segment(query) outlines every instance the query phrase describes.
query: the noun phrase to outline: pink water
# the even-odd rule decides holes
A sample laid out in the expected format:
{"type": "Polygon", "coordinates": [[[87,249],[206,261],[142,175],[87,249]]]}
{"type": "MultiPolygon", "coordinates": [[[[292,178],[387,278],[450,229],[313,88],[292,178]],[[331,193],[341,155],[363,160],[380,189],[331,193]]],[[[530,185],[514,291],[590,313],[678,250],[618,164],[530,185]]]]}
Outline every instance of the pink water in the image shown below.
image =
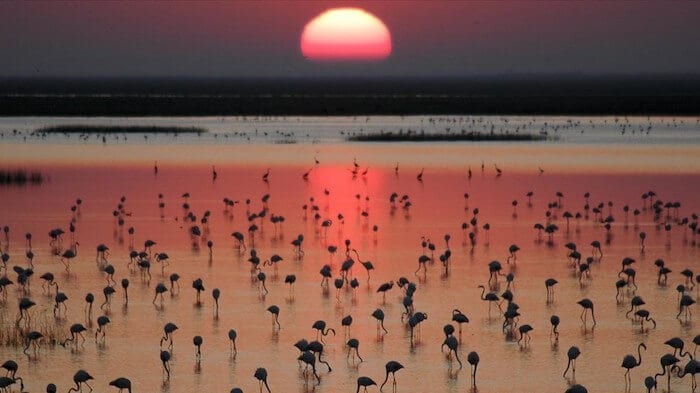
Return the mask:
{"type": "MultiPolygon", "coordinates": [[[[467,353],[477,351],[481,357],[476,380],[479,392],[562,392],[573,382],[562,377],[571,344],[580,347],[575,380],[593,392],[625,391],[623,356],[636,353],[638,343],[647,343],[641,366],[632,370],[632,392],[643,392],[643,377],[660,372],[659,357],[670,350],[662,342],[677,335],[692,350],[697,329],[694,305],[691,319],[679,322],[676,285],[685,282],[679,272],[685,268],[698,270],[698,246],[689,229],[674,222],[669,236],[654,220],[650,210],[626,220],[621,206],[643,209],[641,194],[653,189],[662,201],[681,201],[680,219],[700,210],[698,173],[602,170],[606,163],[594,162],[595,172],[579,166],[558,172],[554,162],[540,175],[535,161],[521,167],[506,166],[501,177],[494,176],[493,162],[504,163],[506,154],[487,161],[483,174],[477,161],[472,164],[473,177],[469,180],[462,164],[430,165],[420,183],[415,179],[422,162],[388,148],[393,157],[404,157],[397,177],[392,164],[377,158],[365,176],[351,177],[352,159],[342,164],[320,146],[317,153],[322,164],[314,166],[309,157],[268,164],[263,156],[235,166],[217,158],[217,180],[212,182],[211,169],[204,158],[188,166],[176,158],[185,152],[175,149],[154,176],[151,158],[80,161],[80,148],[74,148],[75,161],[51,165],[37,157],[37,165],[50,179],[39,187],[0,188],[0,224],[10,226],[9,264],[26,267],[24,233],[33,233],[34,271],[29,295],[38,305],[31,309],[34,320],[56,325],[65,339],[71,323],[86,323],[83,311],[87,291],[96,295],[93,319],[101,315],[102,291],[107,282],[94,257],[98,243],[108,244],[116,281],[130,279],[128,308],[119,284],[113,297],[105,345],[94,343],[95,321],[77,351],[43,341],[36,357],[23,355],[21,346],[0,346],[0,360],[16,359],[28,392],[43,391],[48,382],[56,383],[61,391],[69,390],[74,372],[82,368],[94,376],[94,391],[115,391],[107,382],[122,375],[131,379],[135,392],[226,392],[237,385],[247,392],[259,390],[252,373],[258,367],[266,367],[272,392],[355,392],[357,376],[368,376],[381,384],[386,361],[397,360],[406,367],[396,374],[399,392],[468,392],[471,383],[467,353]],[[512,289],[522,314],[518,323],[533,325],[530,345],[524,348],[501,332],[502,317],[479,298],[478,286],[489,279],[487,263],[495,259],[516,276],[512,289]],[[264,261],[274,254],[282,256],[278,272],[266,266],[268,294],[260,297],[257,283],[251,282],[249,256],[236,249],[232,231],[247,233],[246,198],[251,200],[249,212],[262,211],[264,194],[269,194],[268,217],[255,236],[255,247],[264,261]],[[293,344],[301,338],[316,339],[312,323],[324,319],[338,334],[327,337],[324,355],[334,371],[319,363],[320,384],[305,383],[293,344]],[[626,291],[624,301],[617,303],[615,285],[622,258],[636,258],[638,292],[658,326],[645,332],[625,316],[632,293],[626,291]],[[351,273],[362,283],[356,293],[342,288],[338,300],[332,283],[325,293],[320,286],[322,265],[332,262],[334,279],[344,258],[344,240],[349,238],[363,260],[371,260],[375,267],[369,282],[364,268],[356,263],[351,273]],[[402,276],[416,283],[415,310],[428,313],[412,348],[409,329],[401,320],[403,292],[395,286],[384,299],[376,291],[380,284],[402,276]],[[154,261],[149,284],[127,268],[129,245],[128,227],[135,227],[134,247],[140,251],[146,238],[157,242],[152,252],[168,252],[171,261],[164,274],[154,261]],[[84,200],[75,224],[78,253],[68,273],[49,247],[47,231],[58,226],[66,230],[74,214],[69,210],[78,196],[84,200]],[[603,242],[604,257],[592,265],[591,279],[583,287],[567,261],[564,243],[575,242],[586,259],[594,239],[603,242]],[[459,352],[464,368],[450,361],[440,349],[444,336],[442,329],[457,307],[472,321],[465,325],[459,352]],[[613,201],[611,240],[607,245],[605,228],[591,219],[571,220],[568,231],[562,212],[583,212],[584,192],[590,192],[591,205],[613,201]],[[428,265],[427,275],[415,275],[423,235],[436,243],[436,257],[445,250],[444,234],[451,234],[451,271],[446,277],[439,262],[428,265]],[[190,192],[189,206],[198,219],[210,210],[209,231],[199,242],[200,250],[193,249],[180,194],[190,192]],[[40,274],[51,271],[68,297],[66,318],[53,319],[53,299],[42,292],[40,274]],[[171,379],[163,378],[159,342],[165,322],[176,323],[171,379]],[[551,244],[538,238],[532,224],[545,221],[546,204],[556,200],[555,192],[563,192],[562,207],[552,209],[558,229],[551,244]],[[152,305],[155,286],[175,271],[180,275],[181,293],[166,297],[162,308],[152,305]],[[359,340],[362,363],[347,361],[344,333],[339,320],[348,314],[355,318],[349,335],[359,340]],[[476,247],[465,244],[461,224],[470,221],[474,207],[480,209],[476,247]],[[597,325],[583,327],[577,302],[586,296],[594,301],[597,325]],[[673,271],[666,286],[659,286],[653,261],[662,257],[673,271]],[[371,313],[378,307],[385,311],[388,334],[379,339],[371,313]],[[391,193],[410,196],[411,209],[392,209],[388,199],[391,193]],[[124,226],[119,229],[112,215],[121,196],[126,196],[124,226]],[[550,276],[558,279],[554,303],[546,303],[544,280],[550,276]],[[291,240],[303,233],[305,258],[295,260],[291,240]],[[550,339],[550,315],[561,317],[559,342],[550,339]],[[281,330],[273,330],[267,306],[279,305],[281,330]],[[231,357],[227,332],[233,327],[238,333],[238,355],[231,357]],[[313,196],[322,218],[317,221],[301,208],[313,196]],[[202,277],[206,290],[197,306],[192,280],[202,277]],[[510,243],[520,246],[516,265],[505,264],[510,243]],[[202,359],[197,365],[192,336],[203,336],[202,359]],[[219,315],[215,319],[211,289],[221,289],[219,315]],[[232,216],[224,212],[223,197],[241,201],[232,210],[232,216]],[[277,233],[268,218],[272,213],[286,217],[277,233]],[[298,276],[293,295],[283,281],[287,273],[298,276]],[[647,232],[646,253],[640,254],[638,231],[647,232]],[[325,235],[319,224],[328,217],[335,221],[325,235]],[[158,193],[164,194],[164,219],[158,208],[158,193]],[[339,253],[331,258],[325,247],[337,244],[339,253]],[[213,240],[213,255],[210,260],[205,240],[213,240]],[[269,184],[260,179],[269,166],[269,184]],[[524,194],[534,191],[531,207],[524,194]],[[344,226],[335,218],[339,212],[345,216],[344,226]],[[313,166],[307,182],[301,176],[313,166]],[[488,234],[480,226],[490,223],[488,234]]],[[[0,308],[3,329],[13,327],[21,292],[15,283],[0,308]]],[[[671,391],[690,392],[690,380],[672,377],[671,391]]],[[[342,156],[357,156],[363,171],[368,151],[358,148],[342,156]]],[[[7,275],[16,283],[16,275],[10,268],[7,275]]],[[[71,237],[65,234],[63,244],[67,248],[71,237]]],[[[293,158],[293,145],[284,153],[293,158]]],[[[499,293],[507,286],[502,277],[499,293]]]]}

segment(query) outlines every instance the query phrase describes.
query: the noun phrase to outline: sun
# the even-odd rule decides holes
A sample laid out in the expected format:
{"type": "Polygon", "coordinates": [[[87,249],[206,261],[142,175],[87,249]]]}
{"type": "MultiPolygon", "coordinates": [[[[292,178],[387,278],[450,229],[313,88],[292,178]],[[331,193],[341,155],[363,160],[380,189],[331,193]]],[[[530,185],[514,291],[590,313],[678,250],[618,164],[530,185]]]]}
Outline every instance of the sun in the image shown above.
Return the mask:
{"type": "Polygon", "coordinates": [[[340,61],[344,60],[357,61],[374,61],[386,59],[391,53],[392,49],[391,35],[387,27],[380,19],[366,11],[358,8],[333,8],[325,11],[307,23],[301,35],[301,52],[305,58],[314,61],[340,61]]]}

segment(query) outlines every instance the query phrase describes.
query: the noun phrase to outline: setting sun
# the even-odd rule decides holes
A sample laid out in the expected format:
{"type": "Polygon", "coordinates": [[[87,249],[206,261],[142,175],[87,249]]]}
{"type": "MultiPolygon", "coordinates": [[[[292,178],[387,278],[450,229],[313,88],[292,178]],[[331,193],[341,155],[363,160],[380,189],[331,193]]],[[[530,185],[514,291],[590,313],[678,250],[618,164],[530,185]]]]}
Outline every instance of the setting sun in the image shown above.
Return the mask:
{"type": "Polygon", "coordinates": [[[361,9],[355,8],[338,8],[328,10],[319,15],[306,24],[301,36],[301,50],[304,57],[311,60],[381,60],[387,58],[391,53],[392,46],[390,32],[382,21],[373,15],[361,9]]]}

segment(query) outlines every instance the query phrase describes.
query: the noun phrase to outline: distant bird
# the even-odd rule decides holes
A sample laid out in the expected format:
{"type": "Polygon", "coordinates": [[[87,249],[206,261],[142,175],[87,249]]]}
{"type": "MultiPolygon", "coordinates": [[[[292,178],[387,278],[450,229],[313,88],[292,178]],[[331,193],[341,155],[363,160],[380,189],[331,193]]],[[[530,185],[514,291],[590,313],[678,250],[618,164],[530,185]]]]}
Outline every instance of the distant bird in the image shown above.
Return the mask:
{"type": "Polygon", "coordinates": [[[163,332],[164,330],[164,336],[161,338],[160,343],[161,348],[162,346],[164,341],[168,341],[169,343],[169,347],[172,348],[173,346],[173,334],[178,328],[174,323],[170,322],[169,322],[164,325],[163,332]]]}
{"type": "MultiPolygon", "coordinates": [[[[442,345],[442,347],[447,346],[449,349],[449,354],[455,353],[454,354],[455,358],[460,366],[460,370],[462,367],[462,363],[460,359],[459,358],[457,350],[458,350],[459,344],[457,340],[454,336],[448,336],[444,341],[442,345]]],[[[450,366],[451,368],[451,363],[450,366]]]]}
{"type": "Polygon", "coordinates": [[[581,353],[578,347],[574,346],[571,346],[567,352],[568,361],[566,369],[563,374],[563,377],[566,378],[566,376],[571,365],[572,370],[572,374],[575,378],[576,364],[576,360],[579,356],[581,353]]]}
{"type": "Polygon", "coordinates": [[[471,365],[472,369],[471,378],[472,376],[472,388],[476,390],[476,375],[478,364],[480,360],[478,353],[474,351],[473,351],[468,354],[467,359],[468,363],[471,365]]]}
{"type": "Polygon", "coordinates": [[[267,308],[267,311],[271,313],[272,315],[272,321],[273,329],[276,324],[278,328],[278,329],[282,329],[278,319],[280,310],[278,306],[274,305],[272,305],[267,308]]]}
{"type": "Polygon", "coordinates": [[[579,384],[573,384],[575,385],[571,385],[565,392],[566,393],[588,393],[588,390],[583,386],[579,384]]]}
{"type": "Polygon", "coordinates": [[[119,392],[121,392],[125,389],[130,393],[132,392],[131,387],[131,382],[129,379],[122,377],[116,379],[111,381],[108,386],[113,386],[119,389],[119,392]]]}
{"type": "Polygon", "coordinates": [[[638,345],[638,361],[634,356],[630,354],[626,355],[623,359],[621,366],[626,369],[625,376],[626,384],[627,386],[631,385],[631,381],[630,370],[641,365],[642,360],[641,353],[641,348],[644,348],[646,351],[646,346],[643,342],[638,345]]]}
{"type": "Polygon", "coordinates": [[[334,329],[332,328],[326,328],[326,322],[322,320],[316,320],[312,326],[313,329],[317,330],[317,338],[318,340],[320,334],[321,340],[322,343],[323,341],[323,337],[327,336],[328,332],[332,332],[335,337],[336,333],[334,329]]]}
{"type": "Polygon", "coordinates": [[[352,325],[353,319],[351,315],[347,315],[341,320],[341,324],[345,329],[345,336],[348,337],[350,336],[350,326],[352,325]]]}
{"type": "Polygon", "coordinates": [[[525,340],[525,346],[529,345],[531,338],[529,334],[529,332],[533,330],[532,326],[527,324],[523,324],[525,325],[522,325],[518,328],[520,336],[518,340],[518,344],[520,344],[521,340],[525,340]]]}
{"type": "Polygon", "coordinates": [[[261,367],[262,368],[257,368],[255,372],[254,373],[254,378],[256,378],[259,382],[260,388],[261,393],[263,384],[269,393],[271,393],[271,391],[268,385],[267,380],[268,374],[266,369],[261,367]]]}
{"type": "Polygon", "coordinates": [[[91,392],[94,389],[87,382],[94,379],[90,374],[85,371],[81,369],[74,374],[73,379],[76,386],[69,389],[68,392],[69,393],[73,391],[78,392],[82,392],[82,384],[87,385],[90,389],[91,392]]]}
{"type": "Polygon", "coordinates": [[[164,371],[167,373],[167,378],[169,381],[170,377],[170,373],[169,362],[171,358],[171,354],[170,352],[165,350],[161,350],[160,353],[160,359],[162,363],[164,371]]]}
{"type": "Polygon", "coordinates": [[[383,329],[385,334],[389,333],[388,332],[386,328],[385,328],[383,324],[384,318],[385,317],[384,313],[381,309],[377,308],[371,315],[373,317],[377,320],[377,332],[379,335],[379,328],[383,329]]]}
{"type": "Polygon", "coordinates": [[[235,355],[236,354],[237,354],[236,342],[237,334],[236,330],[232,329],[231,328],[228,332],[228,336],[230,343],[231,349],[231,353],[235,355]]]}
{"type": "Polygon", "coordinates": [[[557,330],[558,326],[560,322],[560,318],[556,315],[552,315],[550,318],[550,322],[552,326],[552,329],[550,333],[550,339],[553,334],[555,336],[555,340],[558,340],[559,336],[559,332],[557,330]]]}
{"type": "MultiPolygon", "coordinates": [[[[347,341],[346,346],[349,348],[348,353],[348,357],[352,354],[354,349],[354,355],[355,355],[357,356],[361,363],[363,360],[359,353],[359,340],[355,339],[356,338],[352,338],[347,341]]],[[[354,357],[353,355],[353,363],[354,361],[354,357]]]]}
{"type": "Polygon", "coordinates": [[[587,311],[590,310],[593,321],[593,326],[597,325],[596,324],[596,321],[594,313],[594,307],[593,303],[590,299],[586,298],[585,298],[576,303],[579,304],[583,309],[580,318],[584,323],[585,326],[586,322],[586,319],[587,311]]]}
{"type": "Polygon", "coordinates": [[[393,389],[396,390],[396,382],[395,373],[405,367],[400,363],[392,360],[386,363],[385,367],[386,371],[386,376],[384,381],[380,387],[380,391],[382,391],[384,386],[388,380],[389,374],[392,374],[393,384],[393,389]]]}
{"type": "Polygon", "coordinates": [[[454,309],[453,312],[452,317],[452,321],[453,321],[458,323],[459,335],[459,339],[461,342],[462,330],[462,324],[465,323],[469,323],[469,320],[466,315],[465,315],[458,309],[454,309]]]}
{"type": "Polygon", "coordinates": [[[378,385],[370,378],[365,376],[362,376],[357,378],[357,388],[356,393],[360,393],[360,388],[362,387],[364,388],[364,392],[367,392],[367,387],[374,385],[378,385]]]}

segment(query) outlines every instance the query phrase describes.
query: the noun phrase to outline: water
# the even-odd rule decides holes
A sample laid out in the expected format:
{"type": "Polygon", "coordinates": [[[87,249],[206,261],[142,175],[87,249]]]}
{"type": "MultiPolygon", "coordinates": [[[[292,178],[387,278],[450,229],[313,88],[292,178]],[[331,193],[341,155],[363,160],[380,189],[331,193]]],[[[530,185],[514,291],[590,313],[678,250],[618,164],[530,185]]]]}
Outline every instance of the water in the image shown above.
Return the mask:
{"type": "MultiPolygon", "coordinates": [[[[632,370],[632,391],[644,392],[643,377],[660,372],[658,358],[670,349],[662,342],[674,336],[682,337],[692,352],[697,316],[679,322],[676,286],[684,281],[679,272],[686,267],[697,271],[698,246],[689,229],[674,222],[669,236],[650,211],[643,209],[641,194],[654,189],[662,201],[680,201],[679,219],[699,211],[696,127],[690,119],[655,119],[649,136],[620,136],[586,126],[583,135],[602,134],[601,139],[574,140],[575,129],[555,142],[507,143],[356,144],[343,142],[336,133],[360,126],[358,119],[300,119],[247,121],[238,120],[240,129],[256,124],[260,131],[309,129],[320,143],[277,144],[262,140],[219,143],[211,137],[174,138],[101,142],[56,136],[42,140],[9,135],[7,130],[53,122],[43,119],[2,119],[6,139],[0,147],[3,166],[39,168],[49,179],[39,187],[0,188],[2,225],[10,226],[9,265],[26,266],[24,233],[32,232],[35,271],[31,286],[33,320],[56,328],[65,339],[71,323],[85,323],[83,298],[88,291],[96,295],[93,318],[99,316],[105,277],[95,260],[95,247],[102,242],[110,247],[109,261],[116,269],[115,280],[130,279],[128,308],[120,285],[113,297],[105,345],[94,344],[95,321],[77,351],[44,341],[36,358],[23,355],[21,347],[0,345],[0,359],[16,359],[29,391],[42,391],[49,381],[67,391],[74,372],[82,367],[95,377],[95,391],[108,391],[107,382],[122,375],[131,379],[137,392],[229,391],[233,386],[257,392],[254,369],[266,366],[272,392],[308,391],[296,360],[299,351],[292,344],[302,338],[315,339],[314,320],[325,320],[338,334],[327,337],[324,355],[334,371],[319,363],[320,392],[355,392],[357,376],[369,376],[381,384],[386,361],[397,360],[406,367],[396,374],[400,392],[459,392],[470,389],[468,353],[477,350],[481,359],[477,375],[478,392],[564,391],[570,382],[563,378],[569,345],[577,345],[582,353],[577,362],[576,381],[592,391],[624,391],[622,357],[635,353],[639,342],[647,343],[641,366],[632,370]],[[503,334],[498,309],[479,299],[479,286],[489,279],[487,263],[495,259],[516,276],[512,290],[521,313],[519,323],[534,326],[528,348],[503,334]],[[284,258],[277,272],[266,266],[268,294],[263,297],[250,277],[249,254],[237,251],[231,232],[242,231],[249,242],[247,212],[261,212],[265,193],[270,195],[268,214],[284,215],[286,221],[276,231],[267,217],[254,239],[262,261],[277,253],[284,258]],[[642,296],[658,327],[645,331],[625,316],[632,293],[626,291],[623,302],[617,303],[615,284],[623,257],[636,258],[638,295],[642,296]],[[319,269],[332,262],[334,279],[344,258],[344,239],[375,267],[368,284],[365,268],[356,263],[352,273],[362,283],[356,292],[321,288],[319,269]],[[409,330],[401,321],[403,292],[395,286],[384,299],[375,291],[382,283],[402,276],[416,282],[415,309],[429,314],[411,348],[409,330]],[[66,231],[73,216],[70,207],[79,196],[83,201],[75,222],[78,253],[68,275],[48,244],[48,231],[59,226],[66,231]],[[168,252],[171,263],[164,271],[153,261],[150,284],[127,269],[130,240],[127,227],[135,227],[134,248],[141,250],[146,239],[156,240],[153,252],[168,252]],[[465,368],[452,365],[440,349],[444,336],[442,330],[456,307],[469,316],[458,352],[465,368]],[[586,259],[592,240],[602,241],[604,257],[592,264],[590,281],[581,286],[566,257],[565,243],[575,242],[586,259]],[[450,234],[451,269],[446,277],[439,261],[428,265],[427,275],[415,275],[423,235],[436,243],[435,257],[445,250],[444,234],[450,234]],[[609,243],[602,224],[584,218],[565,224],[564,211],[584,213],[584,192],[591,192],[590,204],[605,203],[604,214],[614,216],[609,243]],[[42,292],[39,275],[51,270],[69,299],[67,318],[53,319],[53,299],[42,292]],[[158,351],[164,323],[177,323],[170,381],[164,380],[158,351]],[[190,192],[189,204],[197,219],[210,210],[209,230],[194,249],[180,195],[190,192]],[[545,221],[544,213],[558,190],[564,194],[561,208],[552,208],[559,229],[550,246],[545,235],[540,240],[532,224],[545,221]],[[155,285],[176,271],[180,276],[181,293],[166,297],[162,308],[152,305],[155,285]],[[349,335],[360,340],[361,363],[347,361],[344,333],[339,320],[347,314],[355,318],[349,335]],[[594,300],[597,326],[583,326],[577,301],[586,297],[594,300]],[[479,208],[477,242],[472,250],[460,225],[471,220],[473,208],[479,208]],[[666,286],[659,286],[653,261],[662,257],[673,271],[666,286]],[[379,339],[371,313],[378,307],[385,311],[388,334],[379,339]],[[409,195],[413,207],[393,209],[388,200],[392,192],[409,195]],[[548,276],[558,279],[554,303],[547,304],[543,282],[548,276]],[[290,241],[304,233],[304,259],[295,259],[290,241]],[[267,307],[279,305],[282,330],[274,331],[267,307]],[[561,317],[559,342],[550,340],[550,315],[561,317]],[[227,333],[230,328],[238,330],[238,356],[231,357],[227,333]],[[190,283],[202,277],[206,289],[198,306],[190,283]],[[124,195],[124,227],[116,225],[112,212],[124,195]],[[202,361],[196,364],[192,336],[204,337],[202,361]],[[505,264],[510,243],[520,246],[516,265],[505,264]],[[221,289],[219,316],[215,319],[211,289],[221,289]],[[297,275],[293,296],[283,280],[287,273],[297,275]],[[643,211],[637,219],[621,211],[624,204],[643,211]],[[228,213],[224,211],[223,197],[241,201],[228,213]],[[351,176],[353,157],[367,176],[351,176]],[[645,254],[640,254],[639,231],[647,232],[645,254]],[[320,220],[301,207],[317,204],[320,220]],[[326,235],[319,225],[324,219],[334,220],[326,235]],[[325,247],[336,244],[340,251],[332,258],[325,247]],[[158,193],[164,195],[163,219],[158,206],[158,193]],[[205,240],[213,241],[213,256],[210,260],[205,240]],[[210,164],[215,164],[218,178],[212,181],[210,164]],[[422,184],[415,175],[425,166],[422,184]],[[269,184],[260,178],[270,168],[269,184]],[[532,206],[524,195],[533,190],[532,206]],[[497,178],[493,164],[504,170],[497,178]]],[[[15,283],[0,310],[4,330],[12,327],[21,293],[15,283]]],[[[672,377],[671,391],[690,392],[690,381],[672,377]]],[[[215,119],[162,119],[177,125],[198,125],[215,119]]],[[[398,119],[372,118],[368,123],[387,124],[398,119]]],[[[550,124],[565,119],[537,119],[550,124]]],[[[595,118],[595,125],[615,118],[595,118]]],[[[507,287],[502,277],[499,293],[507,287]]],[[[71,242],[65,234],[64,249],[71,242]]]]}

